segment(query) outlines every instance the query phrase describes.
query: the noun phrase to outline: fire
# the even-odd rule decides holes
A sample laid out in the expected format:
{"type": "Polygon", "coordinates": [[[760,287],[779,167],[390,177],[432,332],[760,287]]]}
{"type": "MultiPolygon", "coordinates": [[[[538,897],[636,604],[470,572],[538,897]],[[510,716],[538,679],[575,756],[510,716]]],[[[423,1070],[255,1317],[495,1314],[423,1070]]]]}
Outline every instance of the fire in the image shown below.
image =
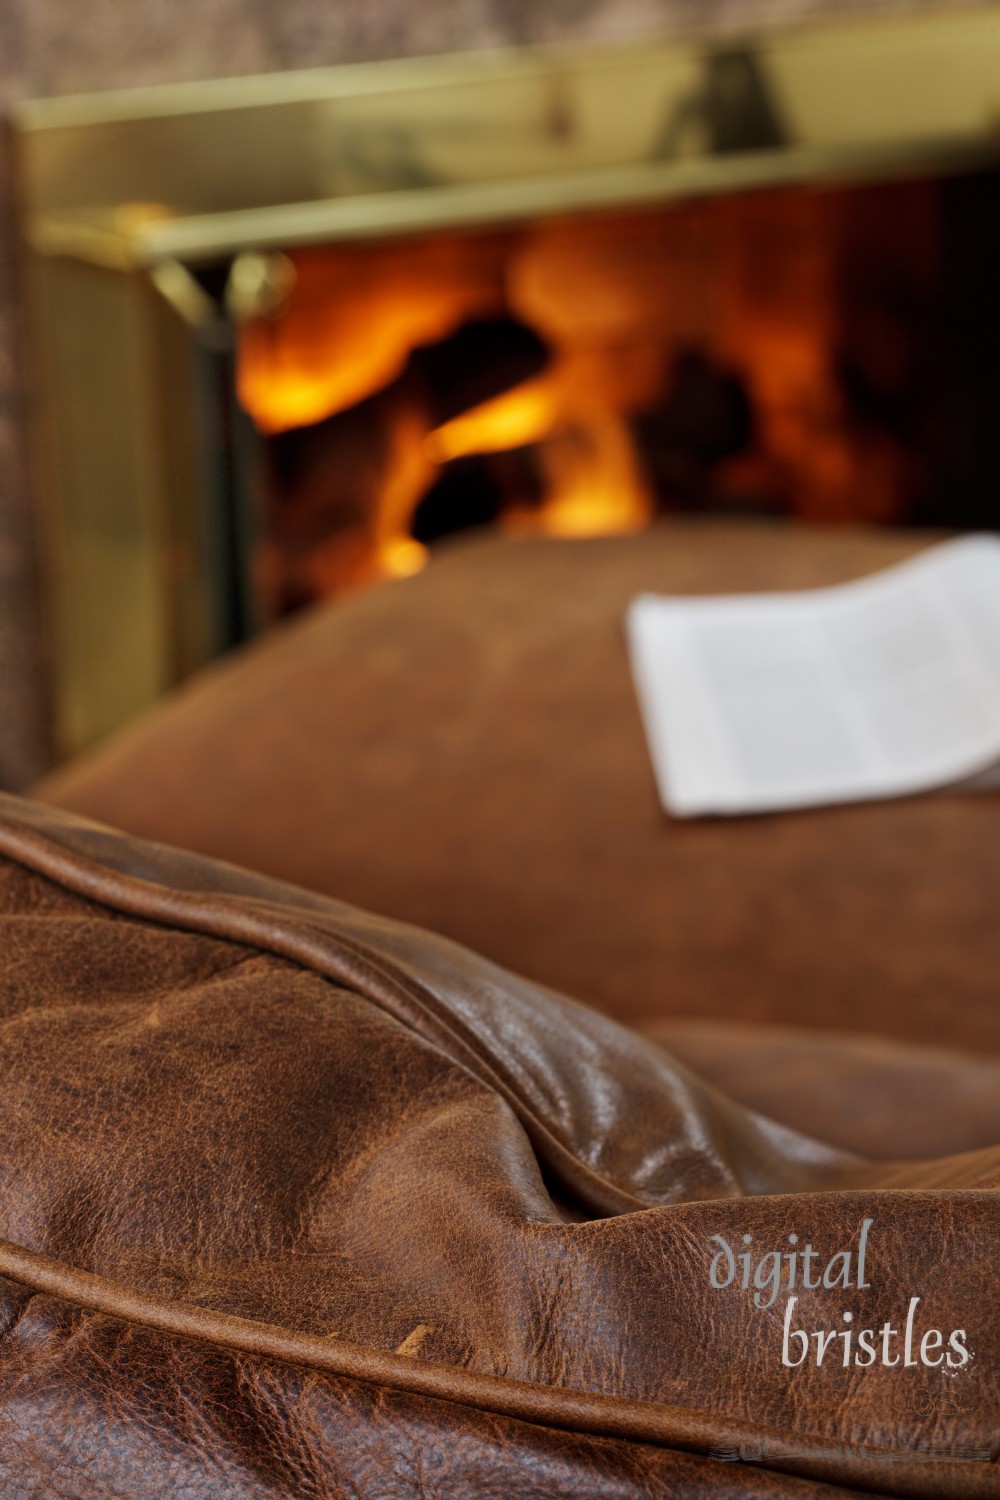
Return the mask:
{"type": "Polygon", "coordinates": [[[537,530],[552,536],[583,537],[622,533],[638,530],[648,524],[654,512],[654,500],[640,471],[636,449],[626,424],[611,414],[585,425],[565,428],[546,442],[541,457],[549,485],[545,504],[535,517],[512,511],[506,526],[512,531],[537,530]]]}
{"type": "Polygon", "coordinates": [[[500,523],[511,532],[535,531],[556,536],[589,536],[631,531],[649,523],[654,503],[640,471],[635,446],[611,393],[614,387],[600,361],[565,358],[549,372],[463,414],[433,431],[424,444],[429,459],[440,464],[462,457],[537,445],[539,467],[546,483],[545,502],[537,509],[514,505],[500,523]]]}
{"type": "Polygon", "coordinates": [[[450,466],[482,458],[482,472],[507,484],[499,520],[503,530],[571,536],[634,531],[665,506],[713,504],[717,482],[772,508],[824,519],[889,520],[904,512],[915,475],[896,437],[852,409],[842,375],[845,351],[884,385],[907,362],[906,325],[871,322],[869,289],[852,290],[851,276],[879,276],[919,301],[935,272],[933,184],[912,183],[890,190],[774,191],[577,221],[549,221],[524,230],[444,235],[374,247],[335,247],[294,254],[294,283],[281,312],[244,323],[237,355],[241,401],[264,435],[324,430],[339,415],[364,414],[354,446],[331,427],[333,451],[316,462],[304,502],[292,492],[273,503],[309,509],[312,542],[295,532],[296,594],[328,594],[370,579],[402,576],[423,566],[427,554],[411,535],[415,510],[450,466]],[[550,353],[545,369],[461,410],[462,393],[491,388],[474,376],[446,375],[447,400],[428,383],[426,353],[485,317],[530,330],[550,353]],[[509,452],[517,460],[495,469],[489,464],[509,452]],[[326,506],[329,532],[317,530],[326,506]]]}
{"type": "Polygon", "coordinates": [[[413,348],[443,339],[469,317],[496,307],[502,298],[501,261],[495,238],[484,236],[470,248],[462,238],[445,236],[404,246],[391,245],[375,253],[350,247],[297,253],[291,260],[295,280],[280,316],[248,320],[241,330],[238,354],[237,385],[240,402],[261,431],[269,435],[318,422],[361,401],[399,377],[413,348]]]}
{"type": "Polygon", "coordinates": [[[558,381],[550,377],[541,377],[516,387],[512,390],[461,415],[433,431],[426,441],[425,450],[429,458],[437,464],[478,453],[503,451],[541,441],[552,429],[558,416],[560,403],[558,381]]]}

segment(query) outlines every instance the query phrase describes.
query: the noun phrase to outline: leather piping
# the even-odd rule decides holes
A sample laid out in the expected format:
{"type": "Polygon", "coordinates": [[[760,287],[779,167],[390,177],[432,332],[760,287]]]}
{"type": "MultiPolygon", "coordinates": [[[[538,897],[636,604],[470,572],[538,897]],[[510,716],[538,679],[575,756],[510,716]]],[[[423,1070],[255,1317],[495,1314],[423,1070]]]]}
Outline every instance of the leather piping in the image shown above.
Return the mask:
{"type": "MultiPolygon", "coordinates": [[[[475,1372],[246,1319],[191,1304],[148,1296],[6,1241],[0,1241],[0,1277],[89,1311],[236,1352],[320,1371],[330,1376],[362,1382],[474,1408],[513,1419],[586,1434],[650,1443],[705,1455],[714,1445],[767,1444],[767,1468],[781,1462],[784,1447],[796,1473],[807,1473],[822,1463],[826,1476],[838,1449],[821,1436],[788,1436],[779,1431],[708,1418],[688,1409],[475,1372]],[[815,1447],[815,1457],[802,1451],[815,1447]]],[[[866,1462],[883,1456],[876,1450],[866,1450],[866,1462]]],[[[890,1450],[886,1454],[899,1469],[899,1454],[890,1450]]]]}
{"type": "Polygon", "coordinates": [[[275,954],[356,991],[420,1035],[413,1014],[414,1008],[443,1034],[436,1042],[452,1059],[500,1094],[515,1112],[534,1145],[558,1176],[599,1217],[646,1209],[650,1204],[602,1176],[576,1155],[522,1095],[513,1082],[501,1076],[476,1039],[463,1037],[452,1016],[446,1018],[430,993],[384,958],[376,958],[360,944],[315,927],[307,920],[272,911],[259,898],[186,892],[106,868],[38,833],[0,821],[0,853],[69,890],[125,914],[171,927],[197,932],[275,954]],[[259,906],[256,912],[246,910],[248,900],[259,906]]]}
{"type": "MultiPolygon", "coordinates": [[[[686,1408],[485,1374],[264,1323],[136,1291],[5,1240],[0,1240],[0,1277],[86,1310],[177,1336],[252,1355],[560,1429],[660,1445],[704,1455],[715,1444],[767,1443],[768,1459],[760,1468],[814,1475],[827,1484],[832,1476],[830,1440],[707,1418],[686,1408]]],[[[438,1021],[423,989],[388,963],[373,964],[365,949],[302,924],[302,935],[273,929],[266,904],[259,917],[231,904],[231,898],[203,893],[193,895],[106,868],[38,833],[0,822],[0,853],[75,892],[122,913],[243,943],[286,957],[337,982],[357,984],[359,968],[398,991],[391,999],[414,999],[438,1021]],[[340,969],[336,958],[355,959],[340,969]]],[[[476,1076],[486,1075],[553,1155],[573,1169],[569,1181],[584,1182],[617,1202],[610,1212],[649,1207],[599,1176],[569,1150],[511,1087],[494,1078],[484,1057],[473,1058],[476,1076]]],[[[381,996],[361,992],[406,1024],[414,1026],[381,996]]],[[[898,1474],[900,1454],[887,1452],[898,1474]]],[[[846,1455],[840,1460],[849,1472],[856,1466],[846,1455]]],[[[463,1053],[468,1050],[459,1037],[449,1037],[463,1053]]],[[[836,1487],[829,1495],[854,1493],[836,1487]]],[[[883,1456],[869,1449],[868,1461],[883,1456]]]]}

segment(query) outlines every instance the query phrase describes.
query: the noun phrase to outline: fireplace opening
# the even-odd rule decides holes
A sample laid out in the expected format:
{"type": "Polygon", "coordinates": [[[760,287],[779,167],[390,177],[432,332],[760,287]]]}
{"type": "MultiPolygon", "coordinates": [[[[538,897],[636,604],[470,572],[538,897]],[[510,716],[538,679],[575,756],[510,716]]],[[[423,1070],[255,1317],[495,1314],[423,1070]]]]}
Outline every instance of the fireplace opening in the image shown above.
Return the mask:
{"type": "Polygon", "coordinates": [[[690,32],[643,43],[408,60],[19,105],[13,122],[30,364],[32,448],[51,661],[52,723],[60,757],[77,753],[138,715],[200,667],[304,604],[419,569],[447,538],[472,527],[566,537],[642,529],[664,511],[749,513],[802,520],[997,526],[1000,489],[998,390],[1000,223],[1000,34],[992,4],[975,8],[760,28],[748,35],[690,32]]]}
{"type": "Polygon", "coordinates": [[[755,191],[625,212],[547,219],[528,226],[295,250],[269,258],[270,304],[239,323],[236,391],[262,440],[262,539],[254,569],[265,613],[272,616],[373,580],[416,571],[442,537],[488,524],[506,533],[582,536],[640,529],[664,511],[763,513],[809,520],[976,526],[1000,523],[1000,458],[995,411],[1000,403],[997,172],[952,177],[755,191]]]}

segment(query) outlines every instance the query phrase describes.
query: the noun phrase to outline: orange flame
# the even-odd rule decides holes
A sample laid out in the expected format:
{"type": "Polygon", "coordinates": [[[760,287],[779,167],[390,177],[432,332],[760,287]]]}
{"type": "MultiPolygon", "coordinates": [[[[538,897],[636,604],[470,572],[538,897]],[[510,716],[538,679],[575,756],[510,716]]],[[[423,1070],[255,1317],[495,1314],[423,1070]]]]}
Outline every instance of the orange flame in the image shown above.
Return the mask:
{"type": "Polygon", "coordinates": [[[874,257],[921,286],[933,268],[933,189],[908,183],[888,195],[857,188],[838,193],[775,191],[572,222],[552,220],[529,230],[443,236],[374,247],[335,247],[295,255],[296,284],[280,317],[255,319],[241,330],[237,384],[243,405],[266,434],[314,423],[387,390],[415,403],[405,421],[394,424],[371,496],[372,515],[350,565],[334,561],[335,538],[317,554],[314,583],[320,593],[369,577],[399,576],[422,565],[425,555],[409,534],[413,512],[443,465],[457,459],[530,446],[546,493],[534,508],[510,496],[500,524],[507,530],[582,535],[631,530],[646,524],[656,507],[629,429],[633,415],[665,409],[673,355],[690,347],[721,368],[739,370],[755,414],[756,448],[741,458],[749,486],[802,515],[885,520],[898,512],[909,480],[892,441],[860,432],[845,409],[835,360],[844,317],[839,266],[858,232],[873,234],[874,257]],[[544,373],[432,429],[419,388],[394,386],[415,347],[444,338],[469,318],[508,314],[537,331],[553,351],[544,373]],[[900,218],[913,230],[881,243],[886,218],[900,218]]]}
{"type": "Polygon", "coordinates": [[[433,462],[440,464],[472,454],[503,451],[537,442],[551,432],[559,413],[559,391],[557,383],[549,376],[542,376],[518,386],[509,391],[462,414],[432,432],[425,443],[425,451],[433,462]]]}
{"type": "Polygon", "coordinates": [[[261,431],[272,434],[321,421],[360,402],[398,377],[414,347],[443,339],[469,317],[496,310],[502,299],[502,258],[496,236],[440,237],[401,245],[391,244],[376,251],[351,247],[297,253],[291,258],[295,282],[280,316],[251,320],[242,327],[238,351],[237,384],[239,399],[261,431]]]}

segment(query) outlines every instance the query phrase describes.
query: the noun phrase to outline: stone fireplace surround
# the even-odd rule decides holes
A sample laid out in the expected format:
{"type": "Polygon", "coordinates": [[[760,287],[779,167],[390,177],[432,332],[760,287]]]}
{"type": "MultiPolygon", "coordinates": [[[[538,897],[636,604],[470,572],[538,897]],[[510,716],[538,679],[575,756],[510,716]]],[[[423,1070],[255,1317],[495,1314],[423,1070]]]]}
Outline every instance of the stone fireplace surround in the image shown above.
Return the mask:
{"type": "MultiPolygon", "coordinates": [[[[109,0],[0,0],[0,112],[20,99],[383,58],[548,41],[635,39],[658,32],[706,28],[723,31],[830,15],[961,8],[960,0],[781,0],[540,0],[435,0],[418,7],[396,0],[321,6],[309,0],[203,0],[180,11],[160,0],[137,0],[128,6],[109,0]]],[[[26,395],[21,354],[16,268],[13,250],[14,194],[6,135],[0,135],[0,787],[19,789],[46,767],[51,753],[44,709],[45,647],[36,587],[29,477],[23,443],[23,411],[26,395]]]]}

